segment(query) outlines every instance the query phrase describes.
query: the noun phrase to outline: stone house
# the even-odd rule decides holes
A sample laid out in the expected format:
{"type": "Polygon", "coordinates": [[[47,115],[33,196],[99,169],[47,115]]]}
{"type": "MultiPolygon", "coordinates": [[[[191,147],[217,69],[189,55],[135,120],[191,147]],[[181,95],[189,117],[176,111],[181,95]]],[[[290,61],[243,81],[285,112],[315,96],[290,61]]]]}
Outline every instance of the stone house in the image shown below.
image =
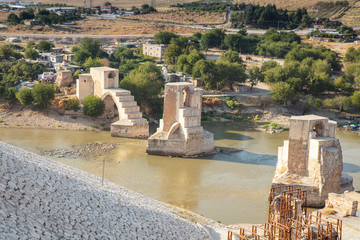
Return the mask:
{"type": "Polygon", "coordinates": [[[161,44],[151,44],[145,43],[147,44],[143,44],[143,54],[150,56],[155,57],[160,61],[163,61],[163,59],[167,45],[161,44]]]}

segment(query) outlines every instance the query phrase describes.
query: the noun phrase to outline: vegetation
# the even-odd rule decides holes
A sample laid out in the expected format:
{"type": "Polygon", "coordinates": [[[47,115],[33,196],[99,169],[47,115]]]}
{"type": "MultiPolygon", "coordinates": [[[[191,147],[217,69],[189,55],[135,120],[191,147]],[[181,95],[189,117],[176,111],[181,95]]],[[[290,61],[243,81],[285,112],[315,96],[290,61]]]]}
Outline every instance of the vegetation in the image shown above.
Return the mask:
{"type": "Polygon", "coordinates": [[[141,63],[149,61],[153,61],[154,58],[152,57],[137,53],[139,51],[130,49],[123,47],[118,47],[116,51],[111,55],[109,59],[110,61],[110,66],[118,69],[119,71],[119,80],[121,80],[129,74],[131,70],[132,70],[136,69],[139,65],[141,63]]]}
{"type": "Polygon", "coordinates": [[[218,12],[226,12],[228,4],[227,3],[219,2],[208,2],[206,3],[202,1],[197,1],[199,2],[181,3],[183,4],[178,3],[175,5],[171,5],[171,7],[175,7],[185,9],[188,11],[194,11],[199,12],[199,11],[218,12]]]}
{"type": "Polygon", "coordinates": [[[125,89],[130,90],[135,99],[140,106],[145,109],[151,108],[151,105],[161,92],[163,88],[164,80],[160,69],[154,63],[146,62],[143,64],[139,65],[136,69],[132,70],[128,76],[121,80],[119,87],[125,89]]]}
{"type": "Polygon", "coordinates": [[[32,104],[34,99],[33,98],[31,89],[26,87],[23,87],[16,93],[16,97],[19,102],[23,105],[28,105],[32,104]]]}
{"type": "Polygon", "coordinates": [[[54,45],[52,42],[41,40],[43,41],[38,42],[40,43],[36,45],[36,49],[41,50],[39,51],[49,52],[51,49],[52,47],[53,49],[54,45]]]}
{"type": "Polygon", "coordinates": [[[103,114],[103,113],[105,109],[105,103],[97,96],[93,95],[89,95],[82,101],[84,112],[84,113],[86,116],[97,117],[103,114]]]}
{"type": "Polygon", "coordinates": [[[31,90],[35,105],[36,105],[40,108],[43,109],[49,106],[51,102],[55,97],[55,91],[53,86],[45,84],[39,83],[37,84],[36,84],[32,90],[31,90]]]}
{"type": "Polygon", "coordinates": [[[241,105],[243,104],[239,102],[233,97],[226,97],[225,103],[227,107],[228,107],[233,110],[236,108],[243,106],[241,105]]]}
{"type": "Polygon", "coordinates": [[[25,20],[35,19],[45,25],[49,25],[62,23],[66,21],[78,20],[81,19],[80,15],[81,14],[76,11],[73,13],[67,13],[60,15],[59,15],[54,12],[49,12],[48,10],[44,9],[39,10],[37,14],[35,15],[33,9],[29,9],[24,11],[23,11],[19,14],[19,18],[16,14],[12,13],[8,16],[7,21],[10,24],[16,25],[22,23],[24,19],[25,20]]]}
{"type": "Polygon", "coordinates": [[[25,58],[34,60],[38,59],[40,55],[39,54],[35,49],[31,49],[29,48],[25,50],[24,55],[25,58]]]}
{"type": "Polygon", "coordinates": [[[271,27],[276,27],[282,29],[292,29],[298,27],[306,27],[310,25],[312,21],[307,12],[306,8],[298,9],[293,12],[289,12],[283,9],[277,9],[275,5],[259,6],[260,5],[246,4],[241,3],[235,4],[232,8],[235,12],[231,16],[230,20],[233,27],[242,28],[245,24],[253,27],[265,29],[271,27]]]}
{"type": "Polygon", "coordinates": [[[276,102],[280,104],[284,104],[288,101],[293,99],[295,94],[294,89],[287,83],[278,83],[280,82],[273,84],[271,88],[270,93],[272,95],[272,99],[276,102]]]}
{"type": "Polygon", "coordinates": [[[147,4],[143,4],[140,9],[134,6],[131,9],[132,13],[133,11],[135,15],[144,14],[152,13],[153,12],[157,12],[157,11],[154,7],[147,4]]]}
{"type": "Polygon", "coordinates": [[[45,69],[45,66],[40,63],[31,63],[21,60],[19,61],[14,61],[12,62],[8,61],[4,61],[0,62],[0,86],[7,88],[13,87],[19,84],[20,80],[27,81],[32,81],[33,79],[37,79],[38,74],[42,74],[45,69]]]}
{"type": "Polygon", "coordinates": [[[80,102],[78,98],[76,97],[74,98],[69,98],[71,99],[67,100],[66,104],[66,108],[64,109],[69,110],[78,111],[80,108],[80,102]]]}

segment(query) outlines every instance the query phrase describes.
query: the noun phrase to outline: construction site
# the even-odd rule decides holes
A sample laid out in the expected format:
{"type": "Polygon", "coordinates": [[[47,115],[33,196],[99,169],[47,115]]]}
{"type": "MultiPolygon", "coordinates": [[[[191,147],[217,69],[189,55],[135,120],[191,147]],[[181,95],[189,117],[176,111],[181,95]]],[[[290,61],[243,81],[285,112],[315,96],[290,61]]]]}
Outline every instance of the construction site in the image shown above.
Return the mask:
{"type": "Polygon", "coordinates": [[[271,188],[268,205],[268,220],[261,228],[253,224],[251,231],[243,228],[236,232],[234,231],[228,231],[228,240],[248,240],[298,240],[302,239],[317,240],[342,240],[342,220],[336,218],[322,213],[319,211],[309,213],[307,207],[307,192],[300,189],[294,189],[291,185],[285,189],[282,189],[280,196],[274,193],[280,190],[278,189],[271,188]]]}

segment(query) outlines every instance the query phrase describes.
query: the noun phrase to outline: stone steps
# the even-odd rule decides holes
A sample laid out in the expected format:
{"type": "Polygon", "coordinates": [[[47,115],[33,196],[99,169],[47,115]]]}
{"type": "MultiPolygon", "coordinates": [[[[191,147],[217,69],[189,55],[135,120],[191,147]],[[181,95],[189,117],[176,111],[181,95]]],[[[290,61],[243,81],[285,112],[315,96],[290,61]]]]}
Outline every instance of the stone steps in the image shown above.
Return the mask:
{"type": "Polygon", "coordinates": [[[122,96],[117,96],[119,102],[121,102],[134,101],[134,96],[130,95],[120,95],[122,96]]]}
{"type": "Polygon", "coordinates": [[[123,108],[125,109],[124,110],[125,114],[130,113],[135,113],[140,111],[140,110],[139,106],[127,106],[123,108]]]}
{"type": "Polygon", "coordinates": [[[126,107],[130,107],[137,106],[137,102],[135,101],[121,101],[123,102],[118,102],[120,103],[120,107],[124,108],[126,107]]]}
{"type": "Polygon", "coordinates": [[[129,119],[142,118],[142,113],[140,112],[135,112],[131,113],[126,113],[126,114],[128,118],[129,119]]]}

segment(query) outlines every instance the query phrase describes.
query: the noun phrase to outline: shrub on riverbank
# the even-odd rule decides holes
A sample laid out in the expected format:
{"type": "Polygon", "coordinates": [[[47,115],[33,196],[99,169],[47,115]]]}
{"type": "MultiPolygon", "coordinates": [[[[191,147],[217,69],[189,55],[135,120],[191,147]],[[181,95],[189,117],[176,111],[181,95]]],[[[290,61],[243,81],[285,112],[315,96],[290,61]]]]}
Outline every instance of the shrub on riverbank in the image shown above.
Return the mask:
{"type": "Polygon", "coordinates": [[[97,117],[103,114],[103,113],[105,109],[105,103],[98,97],[93,95],[89,95],[83,100],[82,105],[83,103],[84,113],[85,115],[93,117],[97,117]]]}
{"type": "Polygon", "coordinates": [[[66,108],[64,109],[69,110],[78,111],[80,108],[80,102],[78,98],[73,98],[69,99],[66,103],[66,108]]]}
{"type": "Polygon", "coordinates": [[[24,87],[23,87],[16,93],[16,97],[19,102],[23,105],[29,105],[33,103],[34,99],[32,95],[32,92],[30,88],[24,87]]]}
{"type": "Polygon", "coordinates": [[[32,92],[32,97],[33,95],[35,106],[36,104],[39,108],[43,109],[50,105],[52,100],[55,98],[55,91],[53,86],[40,83],[39,83],[34,86],[35,87],[31,90],[32,92]]]}

